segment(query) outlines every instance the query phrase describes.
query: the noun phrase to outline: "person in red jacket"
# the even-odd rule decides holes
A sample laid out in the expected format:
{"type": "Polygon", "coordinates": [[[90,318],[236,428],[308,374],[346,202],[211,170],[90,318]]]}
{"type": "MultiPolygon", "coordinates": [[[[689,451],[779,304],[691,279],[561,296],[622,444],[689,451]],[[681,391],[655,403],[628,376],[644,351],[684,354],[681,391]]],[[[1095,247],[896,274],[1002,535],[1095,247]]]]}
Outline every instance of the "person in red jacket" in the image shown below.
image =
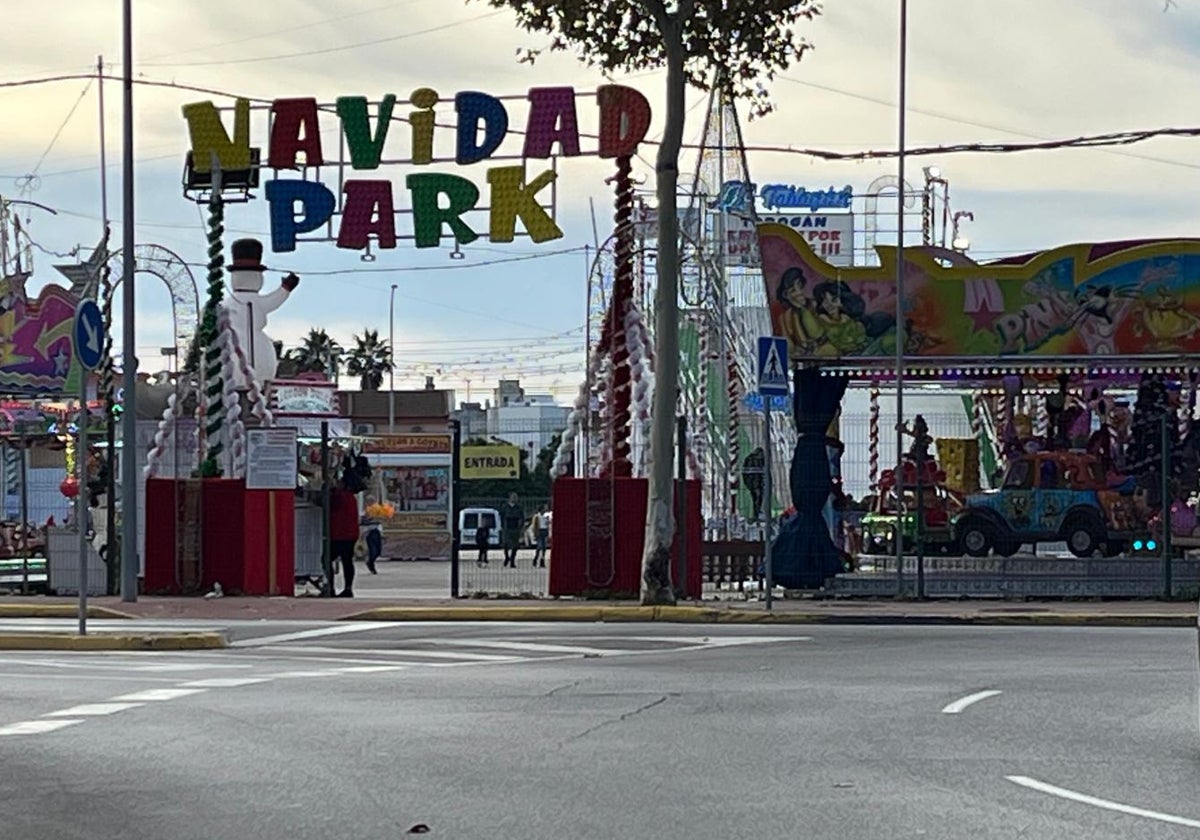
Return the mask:
{"type": "Polygon", "coordinates": [[[340,562],[343,571],[344,585],[337,597],[353,597],[353,583],[355,575],[354,556],[354,548],[359,536],[360,515],[356,496],[347,489],[344,481],[339,479],[335,483],[330,494],[330,552],[331,558],[340,562]]]}

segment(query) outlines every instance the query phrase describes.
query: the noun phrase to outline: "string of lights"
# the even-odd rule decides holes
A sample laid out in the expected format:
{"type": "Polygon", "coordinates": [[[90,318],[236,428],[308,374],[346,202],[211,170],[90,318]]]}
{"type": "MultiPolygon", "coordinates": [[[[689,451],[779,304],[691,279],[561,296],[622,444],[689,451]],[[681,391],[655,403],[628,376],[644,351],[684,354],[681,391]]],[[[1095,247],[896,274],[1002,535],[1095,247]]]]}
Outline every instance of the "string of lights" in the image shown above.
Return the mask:
{"type": "MultiPolygon", "coordinates": [[[[907,148],[904,154],[909,157],[921,157],[973,153],[999,154],[1081,148],[1089,149],[1126,146],[1163,138],[1188,138],[1200,136],[1200,127],[1161,127],[1153,129],[1132,130],[1017,143],[969,142],[907,148]]],[[[826,149],[797,147],[792,145],[747,145],[746,152],[803,156],[830,161],[857,161],[884,160],[898,157],[899,151],[895,149],[883,149],[843,152],[826,149]]],[[[134,84],[192,92],[235,99],[240,98],[259,104],[271,104],[271,99],[247,96],[201,86],[143,78],[133,79],[134,84]]],[[[98,74],[63,74],[31,79],[0,82],[0,89],[15,88],[65,81],[95,79],[98,74]]],[[[699,150],[701,144],[683,144],[684,149],[699,150]]],[[[597,135],[581,132],[579,136],[598,140],[597,135]]],[[[394,120],[408,122],[404,115],[393,115],[394,120]]],[[[515,128],[509,128],[510,133],[518,135],[525,133],[515,128]]],[[[105,75],[106,79],[120,81],[122,77],[105,75]]],[[[659,141],[648,139],[646,145],[658,145],[659,141]]],[[[438,123],[439,127],[454,129],[453,125],[438,123]]]]}

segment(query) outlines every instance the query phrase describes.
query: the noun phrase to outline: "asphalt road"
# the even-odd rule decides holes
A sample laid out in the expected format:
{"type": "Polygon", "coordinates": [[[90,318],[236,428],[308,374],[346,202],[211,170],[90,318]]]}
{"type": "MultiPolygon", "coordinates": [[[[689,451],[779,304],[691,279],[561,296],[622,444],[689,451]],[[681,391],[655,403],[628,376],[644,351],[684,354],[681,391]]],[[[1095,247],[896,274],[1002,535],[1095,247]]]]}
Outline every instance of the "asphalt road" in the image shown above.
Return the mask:
{"type": "Polygon", "coordinates": [[[130,654],[0,653],[0,835],[7,840],[192,840],[394,838],[423,823],[433,838],[804,838],[814,840],[925,838],[1200,838],[1200,734],[1197,730],[1196,633],[1185,630],[887,627],[756,628],[666,625],[433,624],[394,625],[245,622],[231,627],[237,647],[221,652],[130,654]]]}

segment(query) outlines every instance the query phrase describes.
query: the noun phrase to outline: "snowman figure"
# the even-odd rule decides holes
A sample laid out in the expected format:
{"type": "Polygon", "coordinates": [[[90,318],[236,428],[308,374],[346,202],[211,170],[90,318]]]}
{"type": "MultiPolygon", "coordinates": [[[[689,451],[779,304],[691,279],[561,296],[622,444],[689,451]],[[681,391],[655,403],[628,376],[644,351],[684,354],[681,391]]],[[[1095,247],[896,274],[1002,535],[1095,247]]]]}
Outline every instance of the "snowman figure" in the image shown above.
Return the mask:
{"type": "MultiPolygon", "coordinates": [[[[275,377],[278,361],[274,344],[265,331],[268,314],[282,305],[299,283],[299,278],[294,274],[289,274],[283,279],[280,288],[262,295],[264,267],[261,263],[263,244],[256,239],[240,239],[232,244],[232,263],[229,268],[231,293],[223,303],[227,311],[239,345],[260,389],[265,387],[267,382],[275,377]]],[[[242,389],[249,387],[239,366],[235,365],[235,388],[242,389]]]]}

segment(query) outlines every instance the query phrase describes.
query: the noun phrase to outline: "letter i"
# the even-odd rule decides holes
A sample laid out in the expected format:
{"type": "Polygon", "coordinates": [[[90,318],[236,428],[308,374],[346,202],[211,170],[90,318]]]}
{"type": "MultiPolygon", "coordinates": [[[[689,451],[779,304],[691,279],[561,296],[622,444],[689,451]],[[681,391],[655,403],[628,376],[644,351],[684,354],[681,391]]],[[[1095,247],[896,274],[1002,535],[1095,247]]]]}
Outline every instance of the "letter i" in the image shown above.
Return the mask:
{"type": "Polygon", "coordinates": [[[436,115],[433,109],[439,100],[439,94],[431,88],[422,88],[412,92],[410,102],[417,110],[409,113],[412,139],[412,164],[417,165],[427,165],[433,162],[433,139],[436,115]]]}

